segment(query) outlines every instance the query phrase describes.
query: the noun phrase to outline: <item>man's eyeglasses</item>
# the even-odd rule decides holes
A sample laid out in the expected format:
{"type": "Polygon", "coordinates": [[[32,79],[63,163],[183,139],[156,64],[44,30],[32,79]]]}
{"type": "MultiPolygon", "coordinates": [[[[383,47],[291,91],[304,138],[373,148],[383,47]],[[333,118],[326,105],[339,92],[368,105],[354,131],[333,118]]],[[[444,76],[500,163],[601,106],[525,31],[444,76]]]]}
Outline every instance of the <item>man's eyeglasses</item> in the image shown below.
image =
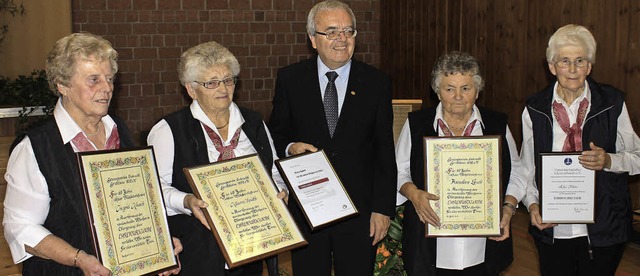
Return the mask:
{"type": "Polygon", "coordinates": [[[555,64],[559,67],[564,69],[569,68],[572,64],[579,68],[585,67],[590,63],[588,59],[582,58],[577,58],[574,62],[567,58],[565,58],[555,62],[555,64]]]}
{"type": "Polygon", "coordinates": [[[193,81],[198,84],[199,84],[208,89],[215,89],[219,87],[220,83],[224,83],[225,86],[231,86],[235,85],[237,81],[237,77],[229,77],[231,78],[226,78],[222,80],[210,80],[205,82],[193,81]]]}
{"type": "Polygon", "coordinates": [[[326,36],[326,38],[330,40],[337,40],[342,32],[346,38],[351,38],[356,36],[357,34],[357,30],[349,28],[345,29],[341,31],[336,29],[332,29],[328,30],[325,32],[319,32],[317,31],[314,33],[326,36]]]}

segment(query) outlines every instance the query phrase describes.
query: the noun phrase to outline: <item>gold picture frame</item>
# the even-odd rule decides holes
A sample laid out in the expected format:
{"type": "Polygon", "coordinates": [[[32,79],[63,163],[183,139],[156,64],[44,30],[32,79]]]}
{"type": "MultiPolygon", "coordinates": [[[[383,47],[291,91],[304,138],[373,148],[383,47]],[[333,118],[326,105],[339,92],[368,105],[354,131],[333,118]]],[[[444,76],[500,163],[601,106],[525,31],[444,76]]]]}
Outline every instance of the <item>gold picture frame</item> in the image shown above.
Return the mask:
{"type": "Polygon", "coordinates": [[[144,147],[125,150],[116,150],[81,152],[77,154],[81,175],[85,200],[96,256],[114,275],[152,275],[178,267],[178,260],[174,254],[172,239],[168,226],[163,197],[152,147],[144,147]]]}
{"type": "Polygon", "coordinates": [[[230,268],[275,255],[281,252],[293,249],[308,244],[305,240],[290,214],[283,200],[277,198],[277,190],[274,183],[257,154],[245,156],[200,166],[192,167],[183,169],[189,183],[196,197],[205,201],[209,205],[204,211],[207,221],[217,241],[230,268]]]}
{"type": "Polygon", "coordinates": [[[472,137],[424,137],[425,175],[425,188],[427,192],[437,195],[440,199],[431,202],[432,208],[440,219],[440,227],[436,227],[430,224],[426,225],[426,237],[447,236],[500,236],[503,231],[500,227],[502,195],[501,166],[501,136],[474,136],[472,137]]]}

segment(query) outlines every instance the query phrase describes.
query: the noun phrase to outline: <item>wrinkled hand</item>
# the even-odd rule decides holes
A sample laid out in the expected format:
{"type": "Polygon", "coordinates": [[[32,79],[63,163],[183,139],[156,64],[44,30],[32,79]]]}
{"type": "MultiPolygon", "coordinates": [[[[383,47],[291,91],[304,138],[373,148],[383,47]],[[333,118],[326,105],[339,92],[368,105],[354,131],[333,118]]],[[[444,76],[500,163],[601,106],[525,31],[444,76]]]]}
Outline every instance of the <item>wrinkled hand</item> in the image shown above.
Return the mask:
{"type": "Polygon", "coordinates": [[[419,218],[422,222],[426,224],[428,223],[439,228],[440,224],[440,220],[436,213],[433,210],[430,204],[430,200],[439,200],[438,196],[419,189],[414,189],[409,199],[413,204],[419,218]]]}
{"type": "Polygon", "coordinates": [[[181,243],[179,239],[174,237],[172,237],[172,239],[174,247],[174,253],[176,256],[178,263],[178,267],[172,270],[166,271],[157,275],[162,276],[176,275],[180,272],[181,268],[181,264],[178,256],[181,251],[182,253],[183,248],[181,243]]]}
{"type": "Polygon", "coordinates": [[[202,210],[202,208],[204,208],[208,207],[208,204],[202,200],[201,200],[197,198],[192,194],[188,194],[184,199],[183,203],[185,208],[187,208],[192,212],[193,216],[199,220],[207,229],[211,230],[210,226],[209,226],[202,210]]]}
{"type": "Polygon", "coordinates": [[[288,204],[289,195],[287,191],[283,190],[284,191],[280,191],[277,195],[277,198],[282,199],[284,199],[285,203],[285,204],[289,205],[288,204]]]}
{"type": "Polygon", "coordinates": [[[611,157],[604,149],[597,146],[591,141],[589,145],[591,150],[583,151],[581,155],[578,158],[580,163],[584,168],[593,170],[598,171],[607,168],[607,169],[611,167],[611,157]]]}
{"type": "Polygon", "coordinates": [[[390,217],[376,212],[372,212],[370,220],[370,237],[373,237],[372,245],[374,245],[381,241],[386,235],[390,224],[390,217]]]}
{"type": "Polygon", "coordinates": [[[305,143],[301,142],[296,142],[289,147],[288,151],[289,155],[295,155],[304,153],[308,151],[311,152],[317,152],[318,150],[316,147],[310,144],[305,143]]]}
{"type": "Polygon", "coordinates": [[[531,224],[541,230],[557,226],[557,224],[549,223],[542,223],[542,221],[539,206],[539,205],[535,203],[530,205],[529,210],[531,220],[531,224]]]}
{"type": "Polygon", "coordinates": [[[95,256],[87,254],[83,251],[80,251],[76,260],[76,266],[82,270],[84,275],[99,276],[104,276],[111,275],[111,271],[107,268],[102,265],[95,256]]]}
{"type": "Polygon", "coordinates": [[[492,237],[488,238],[491,240],[498,241],[503,241],[510,237],[510,221],[513,215],[513,210],[510,208],[506,206],[502,208],[502,218],[500,224],[500,228],[503,230],[503,234],[499,237],[492,237]]]}

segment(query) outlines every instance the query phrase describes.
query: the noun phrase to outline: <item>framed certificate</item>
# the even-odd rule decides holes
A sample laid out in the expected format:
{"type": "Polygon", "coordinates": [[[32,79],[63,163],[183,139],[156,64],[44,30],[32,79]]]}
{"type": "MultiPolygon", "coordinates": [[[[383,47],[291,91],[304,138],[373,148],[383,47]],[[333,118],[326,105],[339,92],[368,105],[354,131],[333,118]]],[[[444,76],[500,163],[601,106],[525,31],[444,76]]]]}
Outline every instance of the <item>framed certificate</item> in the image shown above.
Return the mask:
{"type": "Polygon", "coordinates": [[[307,153],[277,160],[275,162],[278,169],[289,187],[290,193],[294,195],[295,199],[301,208],[308,223],[312,230],[330,225],[335,222],[357,215],[358,211],[352,201],[337,175],[323,150],[312,153],[307,153]]]}
{"type": "Polygon", "coordinates": [[[277,189],[270,176],[257,154],[246,156],[190,168],[184,168],[185,174],[195,195],[206,202],[208,206],[204,211],[207,220],[228,264],[231,268],[302,246],[307,244],[297,226],[289,213],[283,200],[277,198],[277,189]]]}
{"type": "Polygon", "coordinates": [[[502,192],[501,173],[501,136],[475,136],[473,137],[424,137],[426,191],[439,196],[440,200],[431,202],[432,208],[439,217],[441,226],[437,227],[426,224],[426,237],[441,236],[501,236],[500,224],[502,192]]]}
{"type": "Polygon", "coordinates": [[[178,262],[174,254],[172,240],[168,227],[165,208],[152,146],[138,149],[84,152],[78,153],[78,157],[86,205],[97,258],[115,275],[150,275],[178,267],[178,262]]]}
{"type": "Polygon", "coordinates": [[[595,205],[595,171],[584,168],[578,161],[579,152],[564,152],[560,153],[540,153],[540,166],[537,166],[539,172],[540,178],[538,182],[540,190],[540,208],[543,223],[594,223],[595,205]]]}

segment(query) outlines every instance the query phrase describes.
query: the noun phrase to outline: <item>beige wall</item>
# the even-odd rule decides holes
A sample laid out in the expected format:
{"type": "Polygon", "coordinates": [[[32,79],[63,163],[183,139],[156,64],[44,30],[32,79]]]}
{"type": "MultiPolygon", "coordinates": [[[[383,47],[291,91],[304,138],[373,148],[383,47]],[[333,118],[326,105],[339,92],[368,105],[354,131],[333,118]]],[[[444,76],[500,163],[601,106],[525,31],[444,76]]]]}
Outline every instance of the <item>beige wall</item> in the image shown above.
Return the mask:
{"type": "Polygon", "coordinates": [[[6,35],[6,39],[0,46],[0,75],[6,76],[12,78],[18,75],[27,75],[35,69],[44,69],[44,65],[47,52],[51,49],[52,45],[60,38],[71,33],[71,1],[62,0],[46,1],[21,1],[15,0],[16,3],[23,3],[25,10],[25,15],[12,17],[6,14],[0,14],[0,23],[9,25],[9,31],[6,35]]]}

